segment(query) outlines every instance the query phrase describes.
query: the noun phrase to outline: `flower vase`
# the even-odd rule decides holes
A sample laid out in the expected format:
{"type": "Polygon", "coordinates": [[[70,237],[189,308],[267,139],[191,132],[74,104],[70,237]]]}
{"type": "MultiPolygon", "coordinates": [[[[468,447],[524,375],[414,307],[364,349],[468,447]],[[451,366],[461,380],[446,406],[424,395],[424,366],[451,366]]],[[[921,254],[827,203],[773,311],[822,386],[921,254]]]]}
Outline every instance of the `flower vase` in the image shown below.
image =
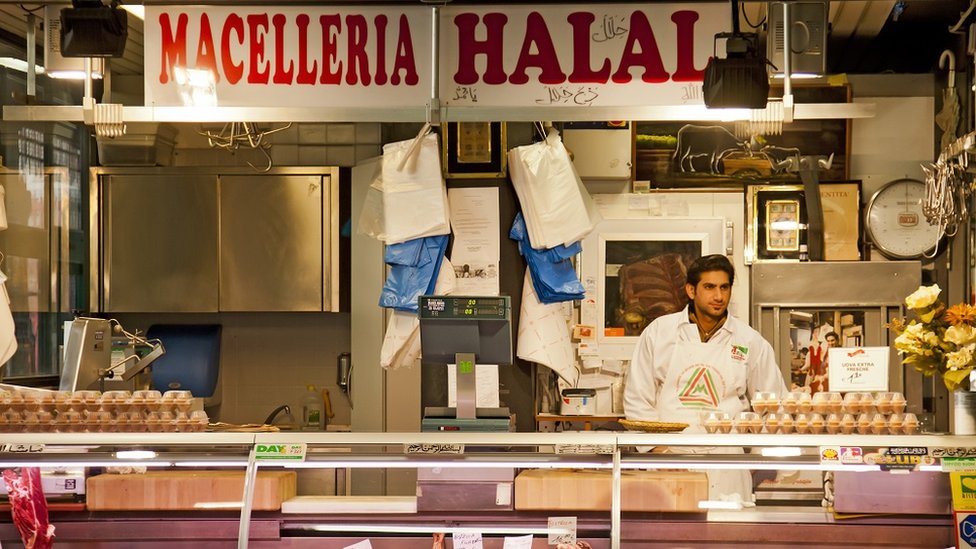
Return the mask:
{"type": "Polygon", "coordinates": [[[953,400],[953,413],[952,434],[957,435],[976,435],[976,392],[968,389],[960,388],[952,392],[953,400]]]}

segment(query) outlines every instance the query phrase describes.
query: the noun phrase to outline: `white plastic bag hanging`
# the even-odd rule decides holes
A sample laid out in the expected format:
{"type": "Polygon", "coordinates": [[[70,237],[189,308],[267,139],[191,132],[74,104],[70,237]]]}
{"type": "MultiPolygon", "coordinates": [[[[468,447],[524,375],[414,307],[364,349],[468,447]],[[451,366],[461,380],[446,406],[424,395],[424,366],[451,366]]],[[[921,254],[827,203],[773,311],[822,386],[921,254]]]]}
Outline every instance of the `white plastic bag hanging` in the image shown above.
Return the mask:
{"type": "Polygon", "coordinates": [[[416,139],[387,144],[383,147],[382,186],[384,225],[387,243],[397,243],[422,237],[449,234],[450,230],[446,188],[441,169],[438,140],[436,134],[422,132],[416,139]]]}
{"type": "Polygon", "coordinates": [[[601,219],[597,210],[576,171],[559,135],[555,130],[551,130],[545,141],[513,149],[509,154],[510,174],[522,207],[532,248],[539,249],[571,244],[585,237],[601,219]]]}
{"type": "Polygon", "coordinates": [[[11,311],[10,304],[9,295],[6,289],[6,283],[7,277],[4,273],[0,272],[0,365],[5,364],[15,353],[18,345],[15,334],[15,326],[11,311]]]}
{"type": "MultiPolygon", "coordinates": [[[[380,364],[383,369],[395,369],[420,363],[421,351],[419,332],[419,321],[417,313],[393,310],[389,320],[381,349],[380,364]]],[[[453,264],[446,258],[442,261],[435,287],[435,295],[449,295],[455,292],[457,282],[453,264]]]]}
{"type": "Polygon", "coordinates": [[[517,356],[522,359],[534,362],[551,369],[574,386],[579,376],[572,344],[569,323],[572,312],[572,304],[568,302],[545,304],[539,302],[527,269],[524,279],[519,326],[517,340],[517,356]]]}

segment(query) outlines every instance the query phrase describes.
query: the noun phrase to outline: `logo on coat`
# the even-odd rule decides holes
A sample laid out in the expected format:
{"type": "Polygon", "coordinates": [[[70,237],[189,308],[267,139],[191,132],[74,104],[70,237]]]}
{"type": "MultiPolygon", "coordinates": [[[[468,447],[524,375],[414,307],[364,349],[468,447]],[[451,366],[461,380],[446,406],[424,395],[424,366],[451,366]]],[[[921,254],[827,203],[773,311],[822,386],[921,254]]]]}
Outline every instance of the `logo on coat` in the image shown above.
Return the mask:
{"type": "Polygon", "coordinates": [[[685,406],[702,407],[717,407],[719,401],[718,392],[710,370],[706,367],[699,366],[693,370],[691,375],[688,381],[680,391],[678,397],[679,401],[685,406]]]}
{"type": "Polygon", "coordinates": [[[731,358],[737,361],[742,362],[746,361],[749,350],[748,346],[732,344],[731,347],[731,358]]]}

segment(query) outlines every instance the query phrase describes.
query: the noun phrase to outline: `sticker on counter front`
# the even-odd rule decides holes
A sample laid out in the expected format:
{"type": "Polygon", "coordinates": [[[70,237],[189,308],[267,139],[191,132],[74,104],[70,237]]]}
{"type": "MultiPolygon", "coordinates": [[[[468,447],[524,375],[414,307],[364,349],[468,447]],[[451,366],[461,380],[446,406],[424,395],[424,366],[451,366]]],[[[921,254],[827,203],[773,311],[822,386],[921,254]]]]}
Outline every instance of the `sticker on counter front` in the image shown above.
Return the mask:
{"type": "Polygon", "coordinates": [[[863,453],[861,447],[824,446],[820,448],[820,458],[821,464],[863,464],[863,453]]]}
{"type": "Polygon", "coordinates": [[[976,472],[976,458],[970,457],[959,458],[947,457],[941,457],[941,472],[976,472]]]}
{"type": "Polygon", "coordinates": [[[405,445],[405,454],[464,454],[464,445],[453,443],[409,443],[405,445]]]}
{"type": "Polygon", "coordinates": [[[976,447],[936,447],[931,448],[930,455],[936,458],[959,458],[976,457],[976,447]]]}
{"type": "Polygon", "coordinates": [[[372,549],[371,543],[369,539],[365,539],[361,541],[351,545],[346,546],[342,549],[372,549]]]}
{"type": "Polygon", "coordinates": [[[976,511],[976,473],[956,472],[950,472],[950,478],[953,506],[955,510],[976,511]]]}
{"type": "Polygon", "coordinates": [[[263,461],[304,461],[305,459],[307,445],[304,443],[280,444],[270,444],[257,444],[255,450],[255,459],[263,461]]]}
{"type": "Polygon", "coordinates": [[[453,545],[454,549],[483,549],[482,534],[479,532],[475,532],[459,531],[452,534],[453,545]]]}
{"type": "Polygon", "coordinates": [[[45,449],[45,444],[13,444],[5,443],[0,445],[0,453],[43,453],[45,449]]]}
{"type": "Polygon", "coordinates": [[[532,549],[532,544],[533,536],[529,534],[522,536],[506,536],[504,539],[503,549],[532,549]]]}
{"type": "Polygon", "coordinates": [[[956,547],[959,549],[976,549],[976,514],[965,512],[954,512],[956,527],[956,534],[957,542],[956,547]]]}
{"type": "Polygon", "coordinates": [[[892,447],[890,448],[881,448],[875,453],[868,453],[864,455],[864,463],[868,464],[879,465],[882,471],[914,470],[923,465],[931,465],[935,463],[935,459],[928,455],[928,449],[925,447],[892,447]]]}
{"type": "Polygon", "coordinates": [[[548,544],[552,545],[564,543],[572,544],[576,544],[577,517],[574,516],[570,517],[548,517],[548,544]]]}
{"type": "Polygon", "coordinates": [[[830,348],[828,352],[828,385],[832,391],[846,392],[851,391],[888,391],[888,365],[890,352],[889,347],[848,347],[846,348],[830,348]]]}
{"type": "Polygon", "coordinates": [[[558,444],[554,445],[554,454],[585,454],[590,455],[594,454],[603,455],[612,455],[615,450],[615,446],[611,444],[581,444],[577,443],[571,444],[558,444]]]}

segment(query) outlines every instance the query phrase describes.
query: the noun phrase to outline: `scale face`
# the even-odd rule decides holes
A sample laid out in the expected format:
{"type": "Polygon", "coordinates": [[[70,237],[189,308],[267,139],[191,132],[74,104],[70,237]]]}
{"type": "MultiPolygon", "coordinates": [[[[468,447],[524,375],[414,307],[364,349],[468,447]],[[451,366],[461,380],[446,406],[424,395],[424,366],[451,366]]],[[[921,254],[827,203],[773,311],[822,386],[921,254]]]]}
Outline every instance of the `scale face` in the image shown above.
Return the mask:
{"type": "Polygon", "coordinates": [[[420,318],[425,319],[464,319],[487,320],[501,320],[509,318],[510,306],[510,298],[506,296],[420,296],[419,306],[420,318]]]}
{"type": "Polygon", "coordinates": [[[913,179],[898,179],[885,184],[873,195],[868,204],[865,216],[865,224],[872,243],[885,256],[892,259],[915,259],[927,255],[931,255],[943,235],[942,229],[927,222],[921,208],[925,197],[925,182],[913,179]]]}

